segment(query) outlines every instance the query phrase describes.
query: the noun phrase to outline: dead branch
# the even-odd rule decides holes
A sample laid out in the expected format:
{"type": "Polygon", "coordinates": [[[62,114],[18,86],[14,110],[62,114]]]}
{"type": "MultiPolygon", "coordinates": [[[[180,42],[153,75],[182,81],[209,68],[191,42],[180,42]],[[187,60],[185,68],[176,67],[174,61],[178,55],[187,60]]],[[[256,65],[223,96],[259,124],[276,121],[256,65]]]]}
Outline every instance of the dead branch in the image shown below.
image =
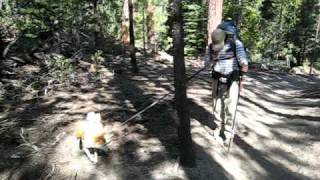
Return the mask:
{"type": "Polygon", "coordinates": [[[16,38],[7,45],[3,52],[2,57],[5,58],[6,58],[6,56],[10,49],[17,41],[20,37],[19,35],[17,38],[16,38]]]}
{"type": "Polygon", "coordinates": [[[67,133],[63,132],[61,133],[56,136],[56,140],[52,143],[50,144],[53,146],[57,144],[61,139],[62,136],[66,134],[67,133]]]}
{"type": "Polygon", "coordinates": [[[25,133],[24,128],[21,128],[20,136],[22,139],[25,145],[26,145],[32,148],[36,151],[38,152],[39,150],[39,148],[35,145],[27,141],[25,137],[24,136],[24,131],[25,133]]]}

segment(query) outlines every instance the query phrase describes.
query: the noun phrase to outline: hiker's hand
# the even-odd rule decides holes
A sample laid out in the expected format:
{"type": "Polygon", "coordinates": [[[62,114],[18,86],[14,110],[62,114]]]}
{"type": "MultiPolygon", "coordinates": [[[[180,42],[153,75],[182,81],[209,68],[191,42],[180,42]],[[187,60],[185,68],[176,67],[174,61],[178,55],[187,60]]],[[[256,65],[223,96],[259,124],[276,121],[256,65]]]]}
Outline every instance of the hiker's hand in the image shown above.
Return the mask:
{"type": "Polygon", "coordinates": [[[204,66],[204,61],[200,60],[202,59],[197,59],[193,64],[192,62],[192,66],[195,68],[199,68],[204,66]]]}
{"type": "Polygon", "coordinates": [[[240,70],[243,74],[248,72],[248,65],[244,64],[242,64],[240,70]]]}
{"type": "Polygon", "coordinates": [[[246,80],[246,76],[247,75],[243,74],[241,76],[241,81],[245,81],[246,80]]]}

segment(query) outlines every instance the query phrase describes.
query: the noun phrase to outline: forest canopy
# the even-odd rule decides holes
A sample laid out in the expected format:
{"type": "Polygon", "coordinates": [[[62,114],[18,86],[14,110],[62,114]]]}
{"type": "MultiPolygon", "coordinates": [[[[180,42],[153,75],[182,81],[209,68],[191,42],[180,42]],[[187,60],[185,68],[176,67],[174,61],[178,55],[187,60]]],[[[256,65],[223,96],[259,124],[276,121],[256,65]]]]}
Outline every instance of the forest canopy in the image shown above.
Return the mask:
{"type": "MultiPolygon", "coordinates": [[[[239,31],[239,36],[246,46],[251,58],[254,62],[279,60],[288,58],[295,59],[296,64],[301,64],[305,61],[312,60],[316,61],[319,48],[317,33],[319,29],[319,2],[315,0],[260,0],[246,1],[224,0],[223,15],[224,19],[232,18],[236,21],[239,31]]],[[[3,52],[6,45],[10,42],[12,38],[22,37],[28,42],[23,49],[31,48],[32,44],[36,39],[48,37],[56,32],[74,32],[72,37],[81,35],[94,36],[108,36],[116,39],[120,38],[121,19],[123,2],[112,0],[97,0],[93,1],[77,0],[58,1],[46,0],[31,0],[27,1],[15,0],[2,0],[0,4],[0,16],[1,52],[3,52]]],[[[170,50],[173,41],[170,36],[171,24],[168,9],[169,4],[168,0],[161,1],[157,0],[135,0],[134,5],[134,22],[136,46],[140,48],[153,44],[156,50],[170,50]]],[[[203,0],[192,1],[183,0],[185,43],[185,53],[190,56],[203,54],[205,47],[208,2],[203,0]]],[[[89,43],[99,43],[93,41],[89,43]]]]}

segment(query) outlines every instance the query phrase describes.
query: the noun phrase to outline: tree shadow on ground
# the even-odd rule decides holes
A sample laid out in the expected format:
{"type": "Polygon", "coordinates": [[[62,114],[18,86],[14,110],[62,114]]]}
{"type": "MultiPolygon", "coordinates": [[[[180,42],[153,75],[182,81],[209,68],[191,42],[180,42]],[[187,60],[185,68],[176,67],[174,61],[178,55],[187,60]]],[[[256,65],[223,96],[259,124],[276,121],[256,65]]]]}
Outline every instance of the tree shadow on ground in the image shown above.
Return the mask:
{"type": "MultiPolygon", "coordinates": [[[[163,151],[153,153],[149,159],[144,161],[139,160],[139,157],[136,153],[140,145],[139,140],[133,141],[128,141],[118,148],[122,154],[122,157],[125,157],[125,154],[130,154],[131,159],[124,159],[124,161],[128,163],[125,167],[131,164],[138,167],[147,166],[148,170],[142,170],[140,175],[131,173],[130,168],[123,168],[122,177],[125,178],[135,178],[143,176],[145,180],[154,178],[151,172],[155,170],[162,164],[169,161],[173,162],[177,161],[178,155],[178,142],[176,126],[172,115],[174,111],[170,103],[163,102],[142,114],[140,118],[130,123],[133,126],[140,123],[146,130],[145,132],[138,132],[146,138],[155,138],[159,140],[164,149],[163,151]]],[[[107,86],[111,86],[116,87],[117,92],[113,94],[114,98],[125,104],[131,104],[135,110],[139,110],[145,107],[144,104],[151,104],[155,99],[152,94],[148,94],[141,88],[147,86],[150,81],[156,81],[157,74],[153,74],[153,72],[148,70],[146,75],[142,74],[145,71],[140,71],[139,76],[150,77],[139,82],[136,81],[132,82],[129,77],[122,76],[110,81],[107,86]]],[[[211,167],[216,167],[216,169],[212,168],[212,172],[207,172],[207,176],[201,179],[206,179],[213,175],[220,179],[231,179],[231,177],[201,146],[195,145],[197,153],[201,156],[200,158],[208,160],[211,167]]],[[[189,180],[197,177],[196,173],[200,168],[185,168],[185,173],[189,180]]],[[[203,109],[201,107],[194,103],[191,108],[203,109]]],[[[115,121],[123,122],[124,121],[119,119],[115,121]]],[[[131,115],[130,111],[127,115],[131,115]]],[[[161,85],[156,83],[156,86],[161,85]]]]}
{"type": "Polygon", "coordinates": [[[265,71],[267,72],[252,72],[248,73],[249,77],[255,78],[252,81],[253,85],[260,86],[262,85],[264,87],[264,91],[271,93],[278,93],[274,90],[284,90],[284,89],[288,91],[294,90],[298,91],[301,90],[301,91],[305,90],[309,88],[314,88],[315,86],[319,86],[320,80],[320,79],[311,77],[309,76],[303,77],[286,73],[281,73],[271,72],[265,71]],[[299,82],[301,82],[305,85],[301,86],[297,86],[296,84],[299,84],[299,82]]]}
{"type": "Polygon", "coordinates": [[[201,180],[216,179],[221,179],[225,180],[230,179],[236,179],[233,175],[226,171],[222,165],[217,162],[212,156],[205,151],[204,147],[201,146],[195,142],[193,142],[194,148],[197,158],[197,168],[183,168],[186,175],[188,179],[197,179],[201,180]]]}
{"type": "Polygon", "coordinates": [[[263,110],[267,113],[269,114],[273,114],[278,116],[283,117],[287,119],[301,119],[309,121],[320,122],[320,117],[318,116],[313,116],[297,115],[285,114],[280,112],[276,112],[269,109],[259,103],[254,101],[247,97],[242,96],[241,98],[246,101],[252,104],[253,104],[263,110]]]}
{"type": "Polygon", "coordinates": [[[79,114],[63,113],[63,111],[67,109],[64,107],[60,107],[59,104],[70,103],[75,100],[76,96],[72,96],[68,97],[58,97],[50,99],[44,98],[40,98],[22,101],[18,104],[13,105],[7,115],[1,119],[1,123],[2,127],[8,123],[9,123],[5,128],[5,132],[1,132],[0,155],[1,162],[0,165],[0,173],[5,173],[8,179],[44,179],[49,174],[52,169],[48,161],[53,149],[58,145],[58,140],[56,135],[63,135],[65,127],[74,122],[79,118],[79,114]],[[22,136],[30,143],[29,145],[23,140],[22,136]],[[20,130],[23,128],[25,133],[22,135],[20,130]]]}
{"type": "Polygon", "coordinates": [[[202,125],[207,127],[213,130],[215,130],[217,127],[217,122],[214,121],[214,117],[212,113],[207,111],[206,109],[200,106],[196,103],[190,99],[189,98],[188,104],[189,102],[190,112],[190,117],[195,119],[201,123],[202,125]]]}
{"type": "MultiPolygon", "coordinates": [[[[142,114],[140,117],[128,123],[127,127],[129,134],[125,136],[119,147],[113,151],[119,155],[119,164],[113,164],[119,170],[118,174],[121,179],[155,179],[155,171],[159,170],[167,162],[175,163],[179,155],[176,127],[174,121],[175,117],[172,115],[174,111],[171,104],[166,101],[160,103],[156,106],[142,114]],[[144,140],[154,140],[159,143],[155,145],[146,145],[149,146],[161,146],[160,150],[147,152],[142,152],[150,155],[146,158],[142,160],[140,152],[144,140]],[[136,126],[142,127],[141,129],[137,128],[130,131],[130,128],[136,126]]],[[[140,71],[140,75],[133,75],[129,73],[125,73],[115,77],[106,83],[98,82],[97,86],[101,87],[99,90],[94,88],[85,90],[84,94],[92,91],[97,92],[91,101],[104,107],[102,111],[103,118],[110,119],[116,122],[122,122],[138,111],[150,104],[166,93],[172,91],[172,85],[170,78],[172,68],[155,64],[156,65],[148,65],[140,71]],[[114,101],[109,101],[103,92],[109,92],[114,101]],[[159,76],[158,70],[162,72],[163,76],[167,76],[168,82],[159,76]],[[121,112],[122,116],[114,116],[121,112]]],[[[198,168],[183,168],[185,174],[188,179],[232,179],[236,178],[226,171],[222,165],[202,146],[194,142],[194,147],[196,152],[198,168]],[[203,165],[204,161],[207,166],[203,165]]],[[[235,143],[268,173],[264,174],[257,174],[263,179],[276,178],[291,178],[295,179],[302,176],[289,170],[283,165],[272,161],[268,158],[268,154],[262,153],[246,142],[235,143]]],[[[189,108],[191,112],[191,118],[195,119],[205,126],[212,128],[214,126],[210,120],[211,113],[194,101],[189,100],[189,108]]],[[[78,96],[73,96],[63,99],[56,99],[57,101],[45,105],[45,102],[37,102],[36,104],[44,104],[39,114],[35,113],[31,115],[30,119],[36,119],[45,114],[55,114],[57,109],[56,105],[60,102],[64,102],[73,101],[78,96]]],[[[194,82],[201,88],[206,88],[210,87],[210,81],[194,82]]],[[[21,177],[28,177],[27,174],[33,171],[35,172],[39,170],[36,166],[21,173],[21,177]]],[[[38,163],[40,169],[46,168],[46,172],[50,167],[45,162],[44,156],[42,163],[38,163]]],[[[26,102],[31,108],[25,108],[26,112],[22,111],[21,116],[28,113],[35,104],[30,103],[26,102]]],[[[96,166],[97,170],[108,173],[104,166],[96,166]]],[[[78,113],[74,112],[67,115],[85,115],[82,113],[78,113]]],[[[43,177],[42,172],[38,172],[37,177],[43,177]]],[[[87,99],[80,99],[83,103],[87,99]]],[[[93,174],[92,178],[99,176],[93,174]]],[[[31,158],[25,160],[30,162],[31,158]]],[[[179,177],[169,177],[174,179],[179,177]]],[[[212,103],[209,100],[205,102],[212,103]]],[[[111,162],[103,162],[107,164],[111,162]]]]}
{"type": "Polygon", "coordinates": [[[240,136],[236,135],[234,141],[234,143],[238,146],[255,161],[266,171],[265,175],[261,174],[261,177],[258,179],[307,179],[311,179],[297,172],[293,172],[281,164],[276,162],[271,161],[268,157],[268,155],[261,152],[257,150],[252,146],[242,139],[240,136]]]}
{"type": "MultiPolygon", "coordinates": [[[[294,154],[291,157],[283,148],[272,150],[268,153],[263,153],[255,149],[251,145],[247,144],[247,146],[238,146],[242,149],[250,146],[252,150],[245,150],[245,153],[249,155],[251,159],[255,161],[265,169],[267,173],[265,174],[260,174],[262,179],[275,179],[289,178],[298,179],[302,177],[308,179],[308,177],[290,170],[285,166],[279,163],[273,163],[272,158],[268,159],[267,156],[272,157],[272,154],[278,155],[296,165],[308,167],[308,164],[303,163],[300,159],[293,158],[294,154]]],[[[303,89],[307,87],[303,86],[297,86],[299,80],[296,80],[292,75],[280,74],[275,73],[271,75],[267,73],[249,73],[248,76],[254,80],[256,84],[247,86],[244,87],[257,96],[257,100],[260,96],[273,94],[279,95],[282,99],[281,95],[273,91],[284,89],[288,85],[288,90],[298,90],[304,92],[303,89]],[[258,83],[262,84],[262,87],[256,87],[258,83]],[[259,88],[264,90],[263,92],[259,92],[259,88]],[[262,89],[266,86],[270,88],[262,89]]],[[[312,132],[304,132],[300,129],[295,128],[300,125],[295,126],[295,123],[291,123],[289,120],[295,119],[311,121],[309,123],[317,123],[320,117],[304,115],[297,115],[275,112],[267,108],[261,104],[247,97],[241,97],[244,101],[252,104],[263,110],[266,114],[271,115],[279,116],[281,121],[287,121],[282,123],[278,128],[278,124],[271,126],[266,125],[271,131],[272,135],[290,144],[294,142],[299,145],[304,145],[311,138],[298,138],[294,139],[284,136],[286,135],[278,136],[282,134],[272,129],[282,128],[288,130],[296,131],[309,134],[315,138],[311,139],[312,141],[316,140],[315,133],[319,127],[310,125],[302,124],[305,126],[312,132]]],[[[273,98],[260,98],[276,105],[283,105],[292,106],[299,105],[302,107],[319,107],[318,103],[304,103],[300,101],[291,104],[291,102],[284,102],[280,100],[273,101],[273,98]]],[[[208,116],[211,114],[204,109],[194,109],[200,112],[205,116],[198,118],[203,125],[207,125],[208,116]]],[[[240,134],[246,135],[251,129],[245,125],[242,125],[239,130],[240,134]]],[[[250,116],[246,116],[246,112],[240,111],[241,115],[250,121],[250,116]]],[[[306,82],[311,89],[315,85],[314,81],[306,82]]],[[[211,98],[201,98],[206,102],[211,102],[211,98]]],[[[312,93],[317,95],[317,91],[313,90],[304,93],[312,93]]],[[[241,103],[240,106],[244,106],[250,109],[250,107],[247,107],[247,103],[241,103]]],[[[285,96],[289,101],[293,98],[285,96]]],[[[261,139],[261,143],[265,142],[261,139]]],[[[253,128],[252,131],[256,131],[253,128]]],[[[266,143],[264,146],[268,146],[266,143]]]]}
{"type": "MultiPolygon", "coordinates": [[[[38,157],[37,160],[43,159],[41,161],[31,167],[25,164],[27,164],[33,160],[33,156],[27,156],[27,154],[31,154],[35,153],[33,148],[29,145],[30,146],[20,146],[24,143],[20,134],[21,132],[21,128],[27,129],[29,128],[33,129],[37,129],[37,127],[41,122],[38,121],[40,117],[46,114],[52,114],[55,110],[60,111],[55,107],[58,103],[69,100],[63,98],[50,102],[45,101],[47,100],[41,99],[35,99],[24,101],[22,101],[18,104],[12,106],[8,114],[4,117],[1,120],[2,127],[5,127],[5,132],[1,132],[1,142],[0,144],[1,148],[0,158],[3,163],[0,163],[0,173],[8,170],[12,171],[9,174],[8,179],[36,179],[41,177],[45,171],[41,171],[47,168],[45,158],[38,157]],[[16,159],[11,156],[16,155],[21,156],[16,159]],[[10,122],[6,121],[10,119],[10,122]]],[[[48,132],[39,132],[42,136],[38,138],[47,138],[51,134],[48,132]]],[[[32,144],[38,146],[41,140],[37,139],[37,141],[32,144]]],[[[26,140],[29,140],[28,131],[25,135],[26,140]]]]}

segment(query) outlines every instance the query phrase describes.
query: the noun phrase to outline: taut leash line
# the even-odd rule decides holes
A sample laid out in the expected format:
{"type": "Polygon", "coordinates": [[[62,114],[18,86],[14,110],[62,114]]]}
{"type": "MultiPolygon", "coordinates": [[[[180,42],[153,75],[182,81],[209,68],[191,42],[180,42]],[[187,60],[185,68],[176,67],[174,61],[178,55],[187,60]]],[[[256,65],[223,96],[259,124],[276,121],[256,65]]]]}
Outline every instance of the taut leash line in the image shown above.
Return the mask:
{"type": "MultiPolygon", "coordinates": [[[[132,120],[149,109],[151,108],[165,99],[172,93],[170,92],[168,92],[168,93],[164,95],[160,98],[149,105],[132,116],[125,121],[120,124],[123,125],[132,120]]],[[[205,67],[197,71],[192,75],[189,77],[188,77],[186,81],[188,82],[198,75],[201,72],[205,69],[205,67]]]]}
{"type": "MultiPolygon", "coordinates": [[[[157,104],[164,100],[170,95],[171,95],[172,92],[169,92],[167,93],[160,98],[149,105],[132,116],[120,124],[120,126],[122,126],[126,124],[130,121],[134,119],[141,114],[150,109],[157,104]]],[[[207,68],[205,67],[203,68],[202,68],[194,73],[194,74],[189,77],[188,77],[186,81],[188,82],[198,75],[201,72],[207,68]]],[[[106,143],[107,144],[108,144],[115,140],[116,139],[111,139],[112,138],[115,136],[113,135],[110,137],[111,140],[106,143]]],[[[115,138],[117,139],[119,138],[115,138]]]]}

